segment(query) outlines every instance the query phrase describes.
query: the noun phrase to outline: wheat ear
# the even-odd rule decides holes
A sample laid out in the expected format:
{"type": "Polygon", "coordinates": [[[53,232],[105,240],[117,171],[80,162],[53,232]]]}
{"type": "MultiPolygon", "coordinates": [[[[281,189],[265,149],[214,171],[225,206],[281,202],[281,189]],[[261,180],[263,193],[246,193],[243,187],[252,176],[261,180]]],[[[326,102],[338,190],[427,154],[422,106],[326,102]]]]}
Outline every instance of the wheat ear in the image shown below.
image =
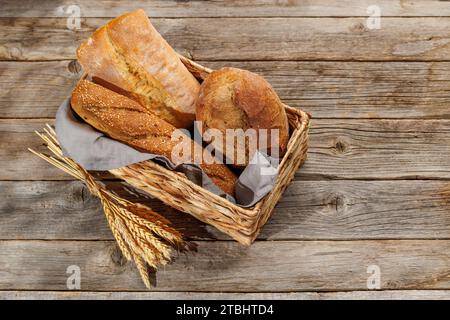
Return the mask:
{"type": "Polygon", "coordinates": [[[48,155],[29,149],[29,151],[75,178],[84,182],[92,194],[100,199],[108,223],[122,253],[127,260],[134,260],[143,281],[147,288],[151,287],[147,264],[155,269],[168,263],[171,259],[173,249],[182,250],[189,248],[189,244],[183,240],[182,234],[169,225],[169,221],[148,207],[138,203],[134,203],[122,198],[108,190],[103,183],[97,180],[86,170],[73,160],[64,156],[53,128],[47,124],[43,133],[35,132],[45,143],[53,155],[48,155]]]}

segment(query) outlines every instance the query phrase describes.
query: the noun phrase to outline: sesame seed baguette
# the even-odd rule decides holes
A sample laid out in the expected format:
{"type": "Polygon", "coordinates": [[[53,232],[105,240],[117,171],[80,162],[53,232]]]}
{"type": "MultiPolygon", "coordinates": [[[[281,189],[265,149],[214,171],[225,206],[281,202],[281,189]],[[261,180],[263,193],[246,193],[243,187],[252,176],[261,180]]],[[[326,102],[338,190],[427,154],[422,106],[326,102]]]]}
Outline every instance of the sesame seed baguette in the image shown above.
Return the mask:
{"type": "MultiPolygon", "coordinates": [[[[180,141],[172,141],[171,136],[177,128],[158,117],[135,101],[115,92],[87,80],[81,80],[72,92],[71,105],[73,110],[90,125],[114,139],[120,141],[140,150],[166,157],[176,164],[179,164],[172,159],[172,150],[180,141]]],[[[229,194],[234,194],[234,188],[237,177],[225,164],[208,164],[202,163],[202,156],[191,152],[191,162],[198,164],[217,186],[229,194]]],[[[195,141],[191,140],[191,150],[194,150],[195,141]]]]}

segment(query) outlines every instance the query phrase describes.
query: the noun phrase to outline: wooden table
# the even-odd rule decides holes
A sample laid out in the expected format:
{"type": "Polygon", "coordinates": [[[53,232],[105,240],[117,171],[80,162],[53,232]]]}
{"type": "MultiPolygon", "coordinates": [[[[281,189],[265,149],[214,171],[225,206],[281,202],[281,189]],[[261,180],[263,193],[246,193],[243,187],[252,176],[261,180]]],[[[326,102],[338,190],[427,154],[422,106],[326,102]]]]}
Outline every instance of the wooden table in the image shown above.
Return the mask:
{"type": "Polygon", "coordinates": [[[81,30],[69,30],[67,8],[71,1],[28,1],[0,0],[0,298],[320,298],[450,298],[450,2],[430,0],[394,1],[389,0],[297,1],[103,1],[75,0],[81,11],[81,30]],[[57,107],[70,92],[80,75],[74,60],[76,47],[96,28],[112,17],[138,7],[144,8],[157,28],[176,50],[209,67],[234,66],[258,72],[267,78],[287,104],[304,109],[313,115],[308,160],[298,173],[257,241],[250,247],[241,246],[216,230],[153,200],[144,201],[171,219],[197,245],[198,253],[179,255],[171,265],[153,275],[156,286],[151,292],[146,290],[134,266],[121,257],[111,235],[100,206],[83,185],[29,153],[26,148],[44,149],[34,131],[53,121],[57,107]],[[81,272],[81,290],[70,291],[67,286],[67,267],[77,265],[81,272]],[[376,4],[381,10],[381,29],[373,29],[368,22],[367,7],[376,4]],[[376,275],[380,274],[380,290],[369,281],[376,275]]]}

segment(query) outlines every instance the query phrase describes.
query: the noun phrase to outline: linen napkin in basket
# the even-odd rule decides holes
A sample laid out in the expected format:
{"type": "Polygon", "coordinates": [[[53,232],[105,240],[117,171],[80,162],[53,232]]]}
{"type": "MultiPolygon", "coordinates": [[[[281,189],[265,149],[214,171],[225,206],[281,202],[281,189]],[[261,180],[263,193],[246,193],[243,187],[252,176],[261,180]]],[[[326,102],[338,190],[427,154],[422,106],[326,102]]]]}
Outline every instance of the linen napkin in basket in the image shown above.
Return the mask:
{"type": "Polygon", "coordinates": [[[212,182],[210,178],[196,164],[185,164],[175,165],[170,160],[163,156],[139,151],[127,145],[106,136],[78,118],[70,107],[70,99],[66,99],[57,110],[55,127],[58,140],[65,156],[70,157],[87,170],[107,171],[147,160],[154,160],[171,170],[182,172],[186,175],[188,179],[215,194],[226,198],[230,201],[242,207],[250,207],[254,205],[272,189],[277,177],[277,161],[261,152],[255,153],[254,158],[241,174],[236,185],[235,197],[226,194],[212,182]]]}

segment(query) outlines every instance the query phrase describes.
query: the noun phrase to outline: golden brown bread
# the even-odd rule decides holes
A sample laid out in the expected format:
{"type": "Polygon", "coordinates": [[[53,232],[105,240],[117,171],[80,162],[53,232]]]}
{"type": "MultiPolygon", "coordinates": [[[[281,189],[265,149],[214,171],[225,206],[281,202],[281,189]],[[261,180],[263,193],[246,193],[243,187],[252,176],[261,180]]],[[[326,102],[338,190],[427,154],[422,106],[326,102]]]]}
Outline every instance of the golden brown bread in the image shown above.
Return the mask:
{"type": "Polygon", "coordinates": [[[191,126],[195,116],[195,102],[200,86],[198,82],[183,64],[176,53],[151,24],[148,18],[143,10],[137,10],[118,17],[94,32],[91,37],[80,46],[77,51],[77,59],[87,73],[94,78],[100,78],[103,84],[110,84],[129,92],[128,96],[138,102],[161,118],[177,127],[184,128],[191,126]]]}
{"type": "MultiPolygon", "coordinates": [[[[289,135],[288,121],[284,107],[277,94],[266,80],[260,76],[249,71],[233,68],[222,68],[211,73],[202,84],[196,104],[196,121],[202,121],[203,134],[207,129],[218,129],[225,137],[226,129],[256,129],[257,142],[261,143],[262,133],[258,129],[268,129],[267,138],[267,148],[259,144],[257,148],[270,154],[270,148],[278,146],[271,144],[271,133],[273,129],[278,129],[279,135],[278,145],[280,157],[286,151],[289,135]]],[[[239,167],[247,165],[256,149],[247,140],[245,144],[238,143],[239,139],[222,141],[224,154],[233,155],[230,149],[234,148],[233,164],[239,167]]],[[[220,148],[214,139],[211,144],[220,148]]]]}
{"type": "MultiPolygon", "coordinates": [[[[172,160],[172,150],[179,142],[170,140],[176,128],[170,124],[156,116],[138,103],[124,96],[86,80],[81,80],[72,93],[71,104],[74,111],[89,124],[114,139],[118,140],[138,149],[152,153],[162,155],[172,160]]],[[[197,163],[216,185],[228,194],[234,194],[234,186],[237,178],[224,164],[202,164],[202,155],[194,154],[191,157],[191,162],[197,163]]],[[[194,150],[194,141],[191,140],[191,150],[194,150]]],[[[177,164],[176,160],[172,161],[177,164]]]]}

